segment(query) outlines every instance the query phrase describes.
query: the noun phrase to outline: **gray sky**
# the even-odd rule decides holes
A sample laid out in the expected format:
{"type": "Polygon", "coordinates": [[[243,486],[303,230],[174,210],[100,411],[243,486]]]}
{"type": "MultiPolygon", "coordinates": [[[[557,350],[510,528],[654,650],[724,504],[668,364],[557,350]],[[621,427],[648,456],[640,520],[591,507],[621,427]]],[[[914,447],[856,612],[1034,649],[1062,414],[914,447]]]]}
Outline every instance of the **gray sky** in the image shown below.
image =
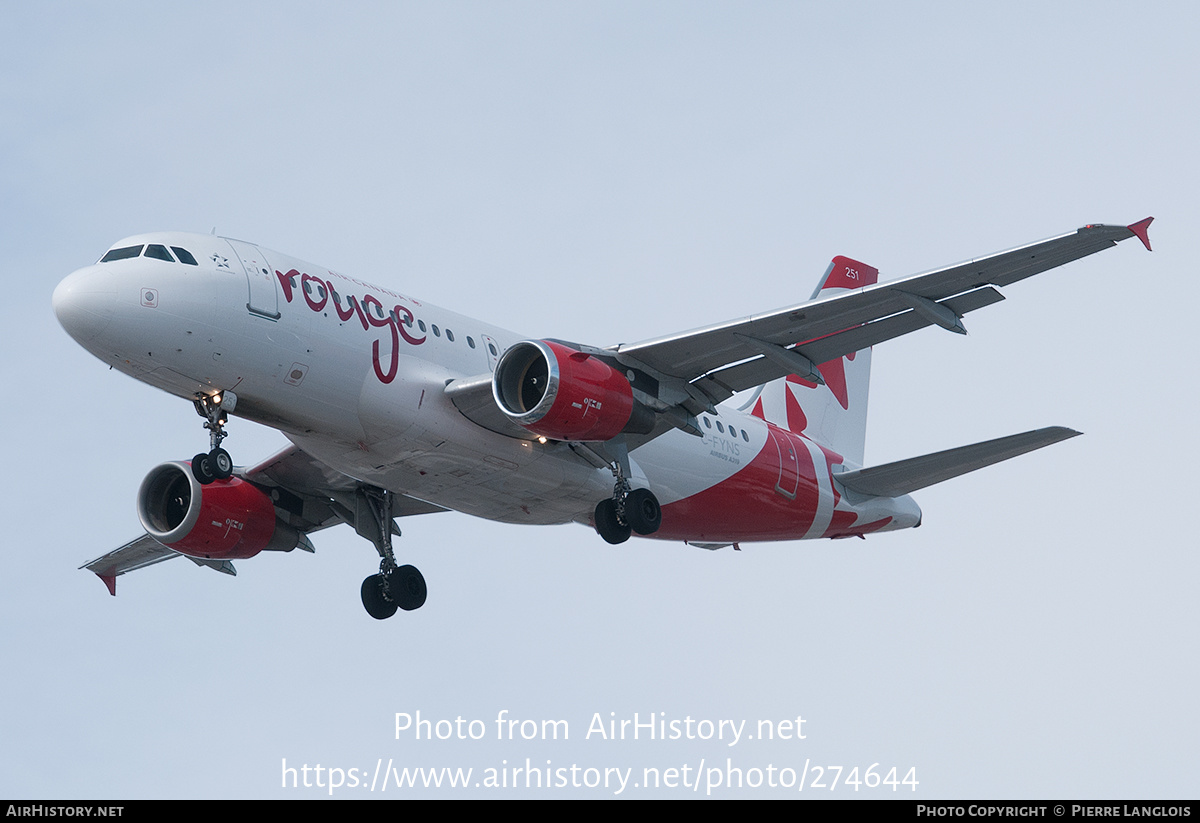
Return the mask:
{"type": "MultiPolygon", "coordinates": [[[[837,767],[916,768],[917,797],[1186,797],[1196,795],[1198,564],[1193,533],[1196,267],[1184,234],[1196,224],[1197,14],[1191,4],[715,4],[204,4],[190,8],[111,3],[6,4],[0,14],[0,236],[6,257],[0,338],[6,353],[4,520],[9,525],[0,577],[0,797],[324,797],[327,789],[282,789],[283,763],[375,772],[376,765],[486,769],[517,766],[644,769],[837,767]],[[876,348],[866,462],[874,464],[1047,425],[1071,425],[1086,436],[920,493],[922,529],[852,541],[749,545],[740,554],[637,539],[613,548],[582,527],[519,528],[448,514],[405,520],[400,556],[423,569],[431,594],[422,610],[377,624],[363,613],[357,587],[376,564],[371,546],[343,527],[315,535],[317,551],[242,560],[236,580],[177,561],[121,578],[118,599],[77,566],[139,534],[133,494],[156,462],[190,457],[208,441],[190,405],[106,369],[59,329],[49,305],[54,285],[125,235],[167,228],[237,236],[522,332],[604,345],[656,336],[805,299],[833,254],[850,254],[894,278],[1100,222],[1127,223],[1153,214],[1152,255],[1133,242],[1006,289],[1007,301],[968,317],[966,339],[930,329],[876,348]],[[585,740],[594,714],[621,719],[776,721],[803,716],[805,740],[585,740]],[[484,720],[486,740],[395,740],[394,714],[420,711],[422,718],[484,720]],[[568,741],[496,741],[499,711],[515,719],[568,720],[568,741]]],[[[235,420],[227,445],[239,462],[252,462],[284,444],[281,435],[235,420]]],[[[471,788],[478,796],[611,796],[613,788],[528,790],[471,788]]],[[[718,796],[853,796],[838,789],[720,789],[718,796]]],[[[628,788],[625,795],[688,796],[692,790],[628,788]]],[[[342,788],[335,797],[400,795],[342,788]]]]}

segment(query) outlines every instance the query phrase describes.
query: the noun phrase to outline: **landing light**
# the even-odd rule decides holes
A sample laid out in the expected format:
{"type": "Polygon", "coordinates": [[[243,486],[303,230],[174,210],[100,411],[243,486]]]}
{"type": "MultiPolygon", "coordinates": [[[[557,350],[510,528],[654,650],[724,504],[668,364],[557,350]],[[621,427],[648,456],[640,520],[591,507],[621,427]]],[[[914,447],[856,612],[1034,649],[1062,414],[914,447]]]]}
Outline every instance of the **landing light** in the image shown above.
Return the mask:
{"type": "Polygon", "coordinates": [[[544,445],[548,442],[547,438],[544,436],[540,436],[537,438],[539,443],[544,445]]]}

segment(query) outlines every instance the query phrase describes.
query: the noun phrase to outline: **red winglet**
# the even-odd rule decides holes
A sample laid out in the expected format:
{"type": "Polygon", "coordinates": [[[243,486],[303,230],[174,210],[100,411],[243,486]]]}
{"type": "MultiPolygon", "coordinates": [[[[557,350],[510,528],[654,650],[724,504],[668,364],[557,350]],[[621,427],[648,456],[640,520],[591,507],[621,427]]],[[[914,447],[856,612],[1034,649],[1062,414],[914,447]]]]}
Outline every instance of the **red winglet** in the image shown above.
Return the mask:
{"type": "Polygon", "coordinates": [[[1152,249],[1148,237],[1148,228],[1154,218],[1148,217],[1126,227],[1141,241],[1148,251],[1152,249]]]}
{"type": "Polygon", "coordinates": [[[104,575],[96,573],[97,575],[106,585],[112,596],[116,596],[116,575],[104,575]]]}

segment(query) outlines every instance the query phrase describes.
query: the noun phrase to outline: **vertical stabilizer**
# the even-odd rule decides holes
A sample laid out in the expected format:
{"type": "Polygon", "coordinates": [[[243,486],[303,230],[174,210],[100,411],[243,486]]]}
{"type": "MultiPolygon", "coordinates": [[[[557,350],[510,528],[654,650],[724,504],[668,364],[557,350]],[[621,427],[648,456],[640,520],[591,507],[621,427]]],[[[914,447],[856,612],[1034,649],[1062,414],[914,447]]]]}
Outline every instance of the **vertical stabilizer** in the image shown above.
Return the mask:
{"type": "MultiPolygon", "coordinates": [[[[825,384],[817,384],[793,375],[764,384],[746,408],[750,413],[796,433],[801,433],[841,455],[848,464],[861,466],[863,462],[871,352],[869,348],[818,365],[825,384]]],[[[839,255],[834,258],[813,295],[814,300],[875,284],[878,279],[878,269],[839,255]]]]}

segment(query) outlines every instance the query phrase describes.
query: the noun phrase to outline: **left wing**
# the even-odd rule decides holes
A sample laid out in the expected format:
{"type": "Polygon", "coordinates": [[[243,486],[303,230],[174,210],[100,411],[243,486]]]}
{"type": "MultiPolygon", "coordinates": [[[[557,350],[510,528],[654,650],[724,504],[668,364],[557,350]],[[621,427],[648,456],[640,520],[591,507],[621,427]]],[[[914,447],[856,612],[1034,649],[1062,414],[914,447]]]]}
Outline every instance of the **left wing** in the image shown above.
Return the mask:
{"type": "Polygon", "coordinates": [[[802,370],[808,363],[814,366],[932,324],[959,331],[963,314],[1004,299],[996,289],[1100,251],[1136,235],[1149,250],[1148,229],[1152,217],[1127,226],[1091,225],[1053,238],[937,270],[882,283],[762,314],[639,343],[618,345],[609,349],[623,365],[645,369],[659,378],[688,384],[690,401],[682,404],[694,414],[704,409],[705,399],[715,404],[738,392],[802,370]]]}
{"type": "MultiPolygon", "coordinates": [[[[296,529],[303,536],[298,547],[311,552],[313,548],[305,535],[344,522],[354,525],[357,518],[357,481],[330,468],[295,446],[289,446],[254,467],[235,471],[237,476],[254,484],[268,493],[274,505],[276,516],[296,529]]],[[[104,581],[111,594],[116,595],[116,577],[180,556],[186,556],[195,563],[231,575],[237,574],[231,561],[197,558],[184,555],[160,543],[147,533],[79,568],[94,572],[104,581]]],[[[394,497],[392,512],[396,517],[443,511],[444,508],[397,493],[394,497]]]]}
{"type": "MultiPolygon", "coordinates": [[[[965,334],[961,319],[966,313],[1005,299],[997,289],[1111,247],[1135,236],[1149,249],[1148,229],[1153,217],[1126,226],[1092,224],[1063,235],[933,271],[850,290],[769,312],[633,344],[622,344],[602,349],[570,343],[572,348],[603,361],[629,376],[636,399],[656,413],[651,430],[613,438],[618,454],[650,440],[675,427],[699,435],[695,417],[738,392],[793,374],[823,383],[816,366],[933,324],[965,334]]],[[[492,373],[448,382],[445,392],[462,414],[480,426],[510,437],[530,439],[536,436],[519,425],[497,406],[492,393],[492,373]]],[[[580,455],[589,460],[588,449],[601,451],[599,466],[614,457],[603,445],[592,443],[580,455]]]]}

